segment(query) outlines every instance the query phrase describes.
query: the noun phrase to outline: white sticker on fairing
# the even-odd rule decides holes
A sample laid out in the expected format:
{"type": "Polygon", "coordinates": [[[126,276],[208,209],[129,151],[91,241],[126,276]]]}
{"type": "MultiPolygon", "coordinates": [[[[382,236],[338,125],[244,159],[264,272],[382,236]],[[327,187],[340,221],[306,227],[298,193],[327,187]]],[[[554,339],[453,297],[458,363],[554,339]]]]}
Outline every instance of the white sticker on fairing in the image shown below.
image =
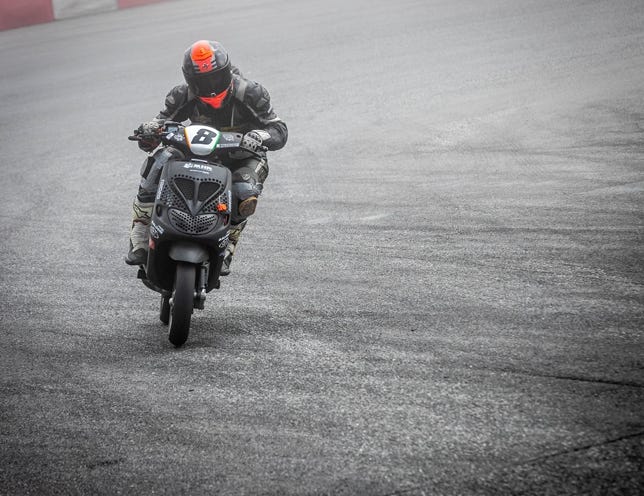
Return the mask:
{"type": "Polygon", "coordinates": [[[183,168],[188,169],[202,171],[208,172],[212,172],[213,171],[213,167],[206,165],[195,163],[187,163],[185,164],[184,164],[183,168]]]}
{"type": "Polygon", "coordinates": [[[219,248],[222,249],[228,246],[229,242],[229,233],[227,232],[223,237],[219,239],[219,248]]]}
{"type": "Polygon", "coordinates": [[[199,156],[206,156],[212,153],[215,149],[220,138],[221,134],[217,129],[211,127],[200,125],[192,125],[186,127],[185,130],[186,140],[192,153],[199,156]]]}
{"type": "Polygon", "coordinates": [[[155,224],[153,220],[150,225],[149,232],[150,230],[150,236],[155,239],[158,239],[164,232],[164,228],[156,224],[155,224]]]}
{"type": "Polygon", "coordinates": [[[158,201],[161,197],[163,191],[164,183],[165,185],[165,180],[163,179],[162,178],[157,189],[156,200],[158,201]]]}

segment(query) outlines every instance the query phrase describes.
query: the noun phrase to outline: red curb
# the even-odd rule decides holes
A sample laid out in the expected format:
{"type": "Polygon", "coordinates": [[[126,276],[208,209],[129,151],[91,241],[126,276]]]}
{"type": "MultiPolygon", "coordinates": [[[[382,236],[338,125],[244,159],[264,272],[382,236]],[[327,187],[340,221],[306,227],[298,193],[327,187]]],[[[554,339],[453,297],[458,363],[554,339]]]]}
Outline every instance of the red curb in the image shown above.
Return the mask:
{"type": "Polygon", "coordinates": [[[118,0],[117,4],[119,9],[145,5],[148,4],[161,2],[166,0],[118,0]]]}
{"type": "Polygon", "coordinates": [[[0,30],[12,29],[29,25],[47,22],[54,20],[54,14],[51,0],[0,0],[0,30]]]}

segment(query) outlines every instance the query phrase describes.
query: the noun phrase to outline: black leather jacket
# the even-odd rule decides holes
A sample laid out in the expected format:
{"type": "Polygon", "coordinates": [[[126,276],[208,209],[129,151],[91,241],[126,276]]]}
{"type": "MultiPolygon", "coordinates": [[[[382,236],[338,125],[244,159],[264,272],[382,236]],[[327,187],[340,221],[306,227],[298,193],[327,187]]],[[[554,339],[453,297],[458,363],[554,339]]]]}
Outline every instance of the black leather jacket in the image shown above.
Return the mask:
{"type": "Polygon", "coordinates": [[[189,89],[185,83],[174,87],[165,98],[165,108],[157,115],[156,120],[163,122],[167,120],[182,122],[188,120],[192,123],[210,125],[222,131],[231,131],[244,133],[256,129],[264,130],[270,134],[270,138],[265,140],[263,144],[270,150],[279,150],[286,144],[288,133],[287,126],[276,114],[271,104],[269,93],[261,84],[243,77],[238,70],[233,70],[233,82],[232,95],[226,105],[220,109],[215,109],[199,100],[189,89]]]}

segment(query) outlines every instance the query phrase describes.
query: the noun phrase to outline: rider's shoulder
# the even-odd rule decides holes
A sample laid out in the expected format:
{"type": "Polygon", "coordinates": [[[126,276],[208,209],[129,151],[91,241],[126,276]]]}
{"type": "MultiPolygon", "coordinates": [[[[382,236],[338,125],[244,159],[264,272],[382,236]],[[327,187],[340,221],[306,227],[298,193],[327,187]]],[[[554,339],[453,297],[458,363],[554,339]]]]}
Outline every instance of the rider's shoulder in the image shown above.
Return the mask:
{"type": "Polygon", "coordinates": [[[270,101],[270,95],[264,86],[260,83],[256,81],[242,77],[241,75],[233,75],[233,85],[235,98],[241,102],[254,108],[260,109],[266,107],[270,101]]]}
{"type": "Polygon", "coordinates": [[[189,98],[189,90],[187,84],[179,84],[171,89],[168,93],[166,97],[166,103],[170,103],[176,105],[180,105],[186,102],[189,98]]]}

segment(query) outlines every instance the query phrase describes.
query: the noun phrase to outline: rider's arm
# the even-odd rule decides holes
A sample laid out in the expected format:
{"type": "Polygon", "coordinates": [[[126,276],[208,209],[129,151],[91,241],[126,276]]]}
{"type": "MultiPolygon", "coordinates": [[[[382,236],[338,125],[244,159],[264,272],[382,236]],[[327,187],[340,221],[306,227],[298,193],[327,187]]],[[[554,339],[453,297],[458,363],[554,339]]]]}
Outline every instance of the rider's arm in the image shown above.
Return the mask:
{"type": "Polygon", "coordinates": [[[166,121],[171,121],[182,122],[189,119],[191,109],[189,107],[189,92],[186,84],[180,84],[182,85],[175,86],[167,95],[165,99],[165,108],[159,112],[155,120],[162,124],[166,121]]]}
{"type": "Polygon", "coordinates": [[[245,80],[246,86],[243,98],[243,103],[253,116],[259,125],[256,129],[261,129],[267,132],[271,137],[263,140],[263,145],[270,150],[276,150],[280,149],[286,144],[288,136],[288,130],[285,122],[280,119],[273,108],[268,91],[259,83],[249,80],[245,80]]]}

